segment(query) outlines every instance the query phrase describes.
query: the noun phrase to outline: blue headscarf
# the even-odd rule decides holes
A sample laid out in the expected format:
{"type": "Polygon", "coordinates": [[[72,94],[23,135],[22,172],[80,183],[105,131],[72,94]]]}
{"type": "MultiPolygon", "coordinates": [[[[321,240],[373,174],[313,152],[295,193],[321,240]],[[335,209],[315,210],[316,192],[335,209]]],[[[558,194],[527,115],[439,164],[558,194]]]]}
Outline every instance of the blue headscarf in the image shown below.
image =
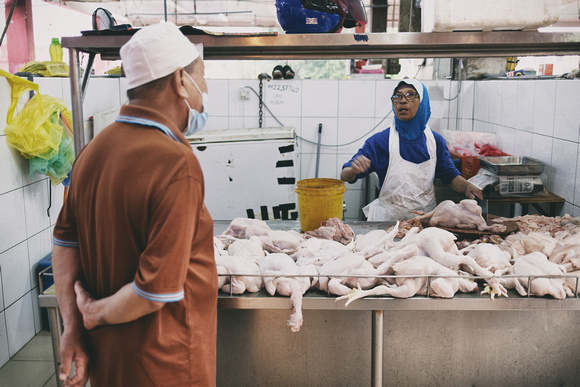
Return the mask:
{"type": "MultiPolygon", "coordinates": [[[[394,90],[393,95],[394,95],[397,89],[406,84],[415,88],[419,95],[420,100],[420,104],[416,114],[410,121],[403,121],[397,118],[396,113],[394,119],[396,128],[401,136],[406,139],[411,140],[419,138],[423,133],[426,128],[426,126],[431,114],[429,98],[427,88],[419,81],[412,79],[406,79],[398,83],[394,90]]],[[[393,107],[393,114],[395,112],[394,105],[393,107]]]]}

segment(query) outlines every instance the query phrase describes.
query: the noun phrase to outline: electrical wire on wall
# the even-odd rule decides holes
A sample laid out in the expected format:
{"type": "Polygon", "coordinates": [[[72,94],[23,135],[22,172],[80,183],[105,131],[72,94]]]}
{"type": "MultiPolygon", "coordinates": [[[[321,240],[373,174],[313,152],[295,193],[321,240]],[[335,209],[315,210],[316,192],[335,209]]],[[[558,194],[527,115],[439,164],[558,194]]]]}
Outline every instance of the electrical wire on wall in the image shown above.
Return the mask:
{"type": "MultiPolygon", "coordinates": [[[[347,146],[355,143],[365,138],[374,131],[392,114],[392,110],[382,118],[380,122],[367,132],[361,136],[354,140],[347,143],[335,145],[324,144],[320,144],[320,146],[331,148],[337,148],[347,146]]],[[[281,127],[285,126],[271,111],[268,107],[264,101],[261,102],[263,106],[270,114],[281,127]]],[[[308,140],[300,136],[296,135],[296,139],[297,138],[304,142],[316,145],[319,143],[317,142],[308,140]]],[[[250,86],[244,86],[249,89],[260,99],[259,94],[250,86]]]]}

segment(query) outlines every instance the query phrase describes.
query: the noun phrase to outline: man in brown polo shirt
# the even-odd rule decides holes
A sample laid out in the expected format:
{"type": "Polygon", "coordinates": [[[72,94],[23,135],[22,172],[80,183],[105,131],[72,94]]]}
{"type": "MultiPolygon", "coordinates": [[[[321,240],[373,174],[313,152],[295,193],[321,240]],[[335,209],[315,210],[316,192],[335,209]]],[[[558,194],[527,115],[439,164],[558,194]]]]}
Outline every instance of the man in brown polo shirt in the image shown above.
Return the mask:
{"type": "Polygon", "coordinates": [[[162,23],[139,30],[120,51],[128,83],[129,104],[123,106],[117,121],[102,131],[80,152],[73,168],[70,189],[54,230],[53,261],[58,302],[64,325],[61,347],[62,364],[59,378],[70,386],[84,385],[89,375],[91,386],[215,386],[217,311],[217,275],[213,253],[213,222],[204,204],[204,182],[201,168],[184,135],[201,129],[206,119],[207,86],[204,77],[203,63],[196,48],[172,23],[162,23]],[[69,376],[73,362],[77,370],[69,376]]]}

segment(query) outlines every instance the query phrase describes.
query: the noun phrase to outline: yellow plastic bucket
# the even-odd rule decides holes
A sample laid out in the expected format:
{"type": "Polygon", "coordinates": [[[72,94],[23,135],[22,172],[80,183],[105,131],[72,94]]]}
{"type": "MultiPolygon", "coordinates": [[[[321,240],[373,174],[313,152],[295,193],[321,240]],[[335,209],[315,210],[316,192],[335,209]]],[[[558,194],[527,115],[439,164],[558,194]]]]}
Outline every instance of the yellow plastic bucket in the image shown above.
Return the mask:
{"type": "Polygon", "coordinates": [[[298,181],[295,190],[298,195],[298,202],[300,226],[303,232],[314,230],[320,227],[322,222],[326,221],[332,217],[336,217],[342,220],[343,206],[343,196],[346,188],[342,180],[326,178],[313,178],[298,181]]]}

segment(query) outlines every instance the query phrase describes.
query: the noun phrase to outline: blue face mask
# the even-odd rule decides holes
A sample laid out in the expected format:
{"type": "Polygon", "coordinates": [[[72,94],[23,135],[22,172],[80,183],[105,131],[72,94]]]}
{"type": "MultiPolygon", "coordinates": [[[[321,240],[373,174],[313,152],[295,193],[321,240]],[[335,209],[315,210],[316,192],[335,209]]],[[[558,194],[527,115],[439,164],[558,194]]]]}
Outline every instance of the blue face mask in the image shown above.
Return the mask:
{"type": "Polygon", "coordinates": [[[202,92],[196,83],[187,72],[184,71],[184,74],[190,79],[202,96],[202,102],[203,112],[201,113],[194,109],[190,107],[189,103],[184,99],[185,102],[188,107],[189,111],[188,118],[188,126],[182,131],[185,136],[190,136],[202,130],[204,127],[208,119],[207,105],[208,103],[208,94],[202,92]]]}

